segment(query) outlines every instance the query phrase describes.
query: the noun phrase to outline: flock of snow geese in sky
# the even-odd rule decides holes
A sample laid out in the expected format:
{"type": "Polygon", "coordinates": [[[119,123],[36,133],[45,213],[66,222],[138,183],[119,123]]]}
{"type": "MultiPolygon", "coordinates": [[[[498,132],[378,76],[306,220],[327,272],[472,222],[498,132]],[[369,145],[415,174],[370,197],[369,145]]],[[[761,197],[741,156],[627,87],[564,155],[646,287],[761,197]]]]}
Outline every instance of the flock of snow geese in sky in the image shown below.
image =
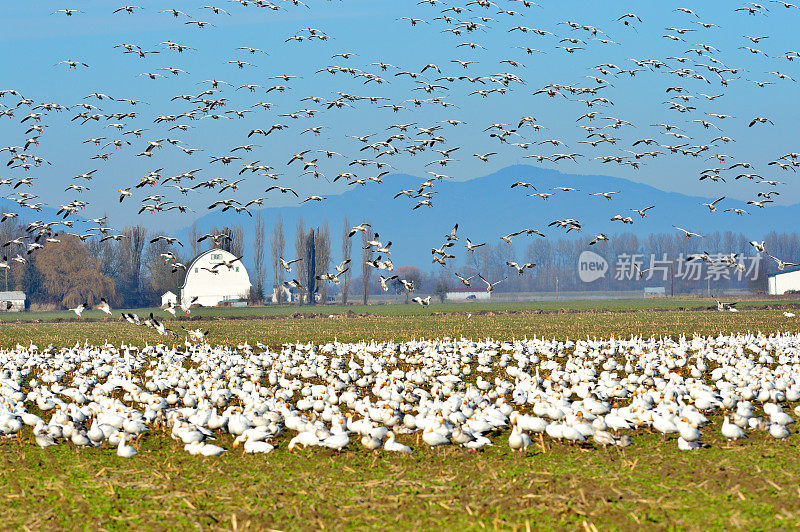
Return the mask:
{"type": "Polygon", "coordinates": [[[731,445],[750,436],[764,442],[788,439],[800,405],[800,335],[759,335],[559,341],[534,338],[512,341],[449,339],[395,343],[288,344],[275,351],[263,345],[213,346],[198,338],[181,346],[79,345],[67,348],[23,346],[0,351],[0,432],[7,439],[31,438],[42,448],[62,444],[87,449],[113,446],[121,457],[135,456],[141,438],[151,432],[164,432],[188,453],[210,457],[241,447],[244,453],[268,453],[279,447],[291,452],[320,447],[338,451],[363,447],[370,451],[412,453],[439,446],[477,451],[486,446],[508,446],[511,452],[547,451],[548,445],[627,447],[645,432],[660,434],[683,450],[698,450],[711,445],[731,445]]]}
{"type": "MultiPolygon", "coordinates": [[[[526,92],[529,109],[564,101],[570,104],[560,121],[580,133],[582,152],[524,155],[533,161],[566,164],[592,160],[638,169],[654,158],[678,157],[709,162],[698,178],[702,182],[746,181],[760,187],[748,204],[755,209],[767,208],[785,183],[758,173],[768,171],[792,176],[800,164],[799,153],[777,154],[764,165],[722,153],[736,141],[724,133],[728,125],[744,122],[746,131],[773,127],[778,117],[729,115],[721,107],[730,88],[795,83],[795,79],[775,65],[793,65],[800,51],[769,51],[769,35],[744,35],[738,50],[719,51],[712,43],[722,29],[703,18],[701,9],[675,8],[663,38],[674,43],[676,55],[659,59],[628,59],[591,66],[581,82],[535,86],[542,71],[524,65],[548,54],[564,54],[563,61],[574,61],[586,50],[624,50],[619,41],[636,38],[655,24],[634,13],[619,13],[597,26],[567,19],[548,29],[523,25],[544,11],[559,8],[526,0],[472,0],[461,5],[429,0],[408,3],[414,14],[395,21],[412,32],[435,31],[459,56],[442,65],[422,59],[400,67],[378,60],[367,62],[368,51],[337,50],[336,39],[322,28],[289,29],[280,49],[263,50],[255,43],[231,45],[232,58],[220,66],[219,78],[195,79],[181,67],[181,59],[198,52],[203,39],[221,29],[215,22],[235,16],[313,8],[300,0],[231,0],[229,6],[200,5],[190,12],[125,4],[108,12],[115,17],[138,17],[153,10],[182,28],[195,28],[198,42],[120,43],[113,48],[141,63],[145,81],[182,87],[164,105],[135,98],[129,84],[108,95],[100,87],[77,102],[58,102],[30,96],[11,87],[0,90],[0,122],[17,123],[19,142],[0,148],[12,177],[0,179],[21,212],[3,212],[3,222],[41,211],[45,204],[35,192],[37,168],[51,163],[38,149],[55,123],[72,128],[71,138],[98,151],[85,165],[95,165],[68,179],[64,192],[78,195],[60,202],[56,219],[28,221],[25,234],[5,243],[4,269],[45,245],[56,244],[67,235],[118,241],[125,237],[103,217],[81,218],[83,212],[106,207],[81,199],[82,194],[95,186],[116,188],[120,204],[139,201],[138,214],[193,213],[197,204],[179,199],[211,194],[207,209],[248,215],[275,197],[295,196],[298,202],[325,205],[326,196],[316,192],[303,197],[295,190],[325,180],[355,186],[378,186],[412,157],[443,173],[459,163],[482,164],[504,152],[526,153],[535,148],[576,146],[571,138],[544,138],[549,127],[527,113],[510,123],[472,124],[470,108],[490,100],[495,106],[512,94],[526,92]],[[664,105],[672,120],[650,125],[627,121],[624,103],[613,99],[615,85],[657,75],[669,80],[664,105]],[[329,63],[315,72],[316,86],[327,92],[289,99],[301,73],[270,72],[268,56],[291,54],[299,47],[312,47],[329,63]],[[223,122],[244,124],[229,148],[218,138],[203,147],[189,147],[180,137],[191,130],[215,127],[223,122]],[[506,71],[491,71],[486,35],[504,35],[516,41],[499,63],[506,71]],[[375,118],[368,131],[345,131],[324,118],[355,112],[375,118]],[[292,154],[283,160],[252,140],[271,141],[294,133],[292,154]],[[466,147],[448,145],[448,134],[466,129],[472,143],[495,146],[466,156],[466,147]],[[103,174],[128,175],[123,169],[134,160],[153,165],[142,175],[108,183],[103,174]],[[187,157],[183,167],[167,172],[161,160],[170,150],[180,150],[187,157]],[[323,134],[334,136],[344,154],[322,145],[323,134]],[[407,89],[405,101],[380,95],[388,90],[407,89]],[[760,71],[734,66],[744,60],[757,62],[760,71]],[[427,118],[444,109],[450,118],[433,122],[427,118]],[[253,197],[256,189],[263,188],[266,197],[253,197]],[[386,119],[394,121],[387,127],[375,125],[386,119]],[[118,161],[121,166],[114,172],[107,168],[118,161]],[[717,135],[703,143],[697,137],[717,135]]],[[[455,176],[428,170],[429,177],[416,188],[402,189],[394,195],[396,202],[410,200],[409,210],[435,208],[437,183],[455,176]]],[[[749,2],[730,8],[732,17],[775,17],[777,10],[800,17],[795,4],[772,0],[765,5],[749,2]]],[[[498,238],[507,243],[521,236],[545,237],[545,230],[583,231],[581,220],[568,216],[547,222],[547,228],[516,228],[498,238]]],[[[536,182],[517,181],[509,185],[535,200],[558,195],[587,194],[567,185],[538,191],[536,182]]],[[[457,223],[441,248],[432,249],[433,261],[443,265],[455,258],[453,247],[458,242],[457,223]]],[[[389,246],[374,236],[367,244],[381,255],[369,264],[380,270],[392,271],[389,246]]],[[[632,212],[616,212],[608,219],[626,224],[641,223],[656,205],[643,205],[632,212]]],[[[76,79],[93,68],[91,59],[77,60],[64,48],[65,58],[54,66],[75,71],[76,79]]],[[[724,208],[725,194],[697,208],[702,212],[730,212],[733,219],[750,213],[740,208],[724,208]]],[[[691,227],[692,214],[676,216],[675,229],[691,239],[702,240],[702,227],[691,227]]],[[[65,7],[49,14],[74,25],[90,13],[65,7]]],[[[590,191],[600,209],[617,204],[614,199],[625,191],[590,191]]],[[[508,262],[509,272],[521,275],[536,264],[508,262]]],[[[324,274],[319,280],[336,282],[348,265],[342,263],[335,273],[324,274]]],[[[163,258],[175,271],[187,268],[170,252],[163,258]]],[[[487,243],[461,239],[467,254],[487,243]]],[[[488,291],[504,280],[478,277],[488,291]]],[[[786,258],[771,256],[780,269],[796,265],[786,258]]],[[[185,244],[172,236],[159,235],[170,246],[185,244]]],[[[351,235],[372,230],[365,222],[354,227],[351,235]]],[[[660,85],[646,81],[645,92],[662,91],[660,85]]],[[[607,242],[611,237],[599,232],[590,243],[607,242]]],[[[5,79],[6,84],[26,73],[18,71],[5,79]]],[[[394,276],[379,276],[382,289],[394,276]]],[[[222,235],[203,235],[218,245],[222,235]]],[[[729,266],[739,268],[735,254],[729,266]]],[[[425,306],[431,298],[414,299],[425,306]]],[[[295,278],[286,286],[302,286],[295,278]]],[[[227,43],[214,41],[216,51],[227,43]]],[[[760,253],[764,243],[752,242],[760,253]]]]}

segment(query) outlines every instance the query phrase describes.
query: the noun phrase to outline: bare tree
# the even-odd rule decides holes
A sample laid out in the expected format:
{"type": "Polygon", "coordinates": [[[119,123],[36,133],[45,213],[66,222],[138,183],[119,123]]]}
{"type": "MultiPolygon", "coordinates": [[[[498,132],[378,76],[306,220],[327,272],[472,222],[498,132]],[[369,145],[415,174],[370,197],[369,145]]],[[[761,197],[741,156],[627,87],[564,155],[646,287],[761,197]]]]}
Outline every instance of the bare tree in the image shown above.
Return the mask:
{"type": "Polygon", "coordinates": [[[284,271],[280,263],[280,258],[283,255],[285,247],[285,238],[282,217],[279,217],[273,228],[271,244],[271,254],[274,277],[274,284],[276,288],[276,303],[282,303],[282,291],[284,275],[284,271]]]}
{"type": "MultiPolygon", "coordinates": [[[[315,277],[318,277],[328,272],[330,265],[330,232],[328,223],[326,220],[324,225],[316,230],[315,245],[316,251],[315,264],[315,277]]],[[[320,279],[317,283],[317,289],[320,296],[320,300],[323,304],[327,301],[328,289],[328,282],[320,279]]]]}
{"type": "Polygon", "coordinates": [[[192,224],[190,230],[190,243],[192,256],[191,259],[193,259],[199,255],[201,251],[201,244],[197,241],[200,236],[196,219],[192,224]]]}
{"type": "Polygon", "coordinates": [[[223,235],[227,235],[229,238],[222,239],[218,248],[231,253],[238,257],[242,257],[244,253],[244,232],[241,225],[237,225],[232,228],[227,226],[220,228],[214,227],[210,232],[210,234],[223,235]]]}
{"type": "Polygon", "coordinates": [[[233,227],[233,228],[230,232],[231,239],[230,240],[230,247],[229,251],[238,257],[244,256],[244,231],[241,225],[238,225],[233,227]]]}
{"type": "MultiPolygon", "coordinates": [[[[305,225],[302,217],[298,217],[295,236],[295,257],[298,259],[303,259],[306,255],[306,238],[305,225]]],[[[294,278],[298,280],[302,283],[302,280],[306,278],[307,272],[305,260],[301,260],[294,264],[296,274],[294,278]]],[[[299,290],[298,304],[302,305],[305,295],[305,287],[300,289],[299,290]]]]}
{"type": "Polygon", "coordinates": [[[251,299],[255,302],[260,302],[264,299],[264,294],[266,271],[264,260],[265,236],[265,230],[264,223],[260,210],[256,215],[254,233],[254,247],[253,254],[255,281],[252,291],[251,299]]]}
{"type": "MultiPolygon", "coordinates": [[[[351,259],[352,251],[352,241],[349,235],[350,230],[351,230],[348,218],[345,215],[342,236],[342,261],[344,262],[351,259]]],[[[352,275],[352,271],[349,266],[347,270],[341,276],[342,278],[340,282],[341,290],[341,304],[346,305],[348,301],[348,295],[350,282],[352,275]]]]}
{"type": "Polygon", "coordinates": [[[374,239],[373,229],[369,228],[367,230],[362,232],[362,262],[361,266],[362,276],[362,304],[367,305],[368,303],[369,287],[372,275],[373,267],[367,263],[372,262],[374,253],[372,247],[366,243],[374,239]]]}
{"type": "Polygon", "coordinates": [[[308,305],[315,305],[316,284],[316,280],[315,276],[316,272],[316,245],[315,232],[314,228],[311,228],[306,237],[306,253],[304,261],[306,268],[306,286],[308,297],[308,305]]]}
{"type": "Polygon", "coordinates": [[[140,281],[143,249],[146,239],[146,229],[142,226],[131,226],[122,231],[123,236],[118,247],[118,257],[120,261],[120,279],[126,298],[125,304],[129,306],[137,306],[142,304],[141,279],[140,281]]]}

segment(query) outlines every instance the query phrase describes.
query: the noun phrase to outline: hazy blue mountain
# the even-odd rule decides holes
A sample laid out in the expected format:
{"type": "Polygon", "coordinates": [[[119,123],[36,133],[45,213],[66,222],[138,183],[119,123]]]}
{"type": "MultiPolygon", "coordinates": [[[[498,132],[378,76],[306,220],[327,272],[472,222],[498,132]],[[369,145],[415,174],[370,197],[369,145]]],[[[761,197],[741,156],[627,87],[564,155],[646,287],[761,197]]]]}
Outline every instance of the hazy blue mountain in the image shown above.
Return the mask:
{"type": "MultiPolygon", "coordinates": [[[[654,233],[675,231],[673,224],[701,234],[730,230],[743,233],[755,239],[773,230],[794,231],[800,221],[800,204],[760,209],[736,200],[724,200],[717,205],[718,211],[712,214],[702,204],[713,199],[666,192],[650,186],[619,178],[594,175],[571,175],[531,166],[520,165],[508,167],[488,176],[468,181],[436,181],[433,208],[424,207],[411,211],[417,201],[406,197],[392,198],[401,189],[416,189],[425,178],[403,175],[386,175],[383,184],[370,183],[329,198],[321,203],[309,202],[300,206],[261,209],[268,233],[280,214],[286,230],[287,256],[293,256],[294,231],[298,217],[302,216],[307,228],[329,221],[334,259],[338,259],[343,217],[347,215],[352,225],[369,221],[384,241],[392,240],[392,257],[396,265],[415,264],[427,270],[431,262],[430,249],[441,245],[447,232],[458,222],[461,239],[468,237],[475,243],[486,242],[497,243],[499,236],[526,228],[536,228],[555,238],[566,236],[563,229],[546,226],[555,219],[576,218],[583,226],[583,235],[629,232],[642,236],[654,233]],[[539,192],[555,193],[547,200],[527,196],[535,191],[524,187],[509,188],[514,181],[531,182],[539,192]],[[609,221],[614,214],[633,217],[634,225],[609,221]],[[630,209],[656,205],[644,219],[630,209]],[[589,193],[602,192],[620,192],[610,201],[589,193]],[[742,216],[723,210],[729,208],[741,208],[752,214],[742,216]],[[567,192],[552,189],[557,186],[575,187],[579,191],[567,192]]],[[[214,226],[242,224],[247,235],[245,254],[251,254],[253,219],[245,215],[213,212],[198,219],[200,232],[214,226]]],[[[515,247],[520,256],[532,237],[515,237],[515,247]]],[[[455,247],[457,257],[462,255],[463,247],[455,247]]],[[[184,238],[188,233],[187,227],[178,234],[184,238]]],[[[244,263],[252,264],[247,256],[244,263]]]]}

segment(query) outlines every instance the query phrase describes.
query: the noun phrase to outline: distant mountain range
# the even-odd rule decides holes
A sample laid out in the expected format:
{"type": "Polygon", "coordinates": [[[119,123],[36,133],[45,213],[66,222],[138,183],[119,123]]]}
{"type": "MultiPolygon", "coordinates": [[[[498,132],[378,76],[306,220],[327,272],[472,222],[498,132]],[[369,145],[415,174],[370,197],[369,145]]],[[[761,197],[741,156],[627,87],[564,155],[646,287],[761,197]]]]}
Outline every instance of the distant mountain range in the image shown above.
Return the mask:
{"type": "MultiPolygon", "coordinates": [[[[800,204],[761,209],[729,198],[717,204],[718,212],[711,213],[702,205],[715,199],[665,192],[654,187],[619,178],[594,175],[572,175],[526,165],[518,165],[505,168],[488,176],[467,181],[436,181],[434,189],[433,208],[421,207],[412,211],[416,201],[404,196],[392,199],[400,189],[415,189],[426,179],[407,175],[386,175],[383,184],[371,183],[328,198],[321,203],[311,202],[298,206],[260,209],[269,234],[279,215],[283,218],[287,245],[286,255],[293,256],[294,234],[298,218],[302,217],[307,228],[329,221],[334,261],[338,259],[343,220],[346,214],[352,226],[369,221],[384,242],[392,240],[392,257],[396,265],[415,264],[428,271],[431,260],[430,249],[441,245],[447,232],[458,222],[460,236],[469,238],[475,243],[485,242],[498,243],[500,236],[526,228],[535,228],[554,238],[577,235],[549,225],[555,219],[576,218],[583,226],[583,235],[629,232],[641,237],[654,233],[674,232],[673,224],[701,234],[719,231],[741,232],[757,240],[771,231],[794,231],[800,221],[800,204]],[[536,191],[528,188],[509,186],[516,181],[531,182],[538,192],[555,193],[548,199],[526,196],[536,191]],[[616,214],[634,217],[633,225],[609,221],[616,214]],[[644,219],[631,210],[645,207],[655,205],[644,219]],[[590,194],[596,192],[617,192],[610,201],[590,194]],[[741,216],[723,210],[737,207],[751,213],[741,216]],[[558,186],[572,187],[579,190],[566,192],[553,189],[558,186]]],[[[198,229],[203,232],[214,226],[242,224],[246,233],[245,263],[250,265],[254,219],[242,214],[213,212],[198,219],[198,229]]],[[[518,254],[527,246],[530,238],[518,237],[518,254]]],[[[177,232],[185,242],[189,231],[188,227],[177,232]]],[[[459,257],[463,249],[455,248],[459,257]]]]}

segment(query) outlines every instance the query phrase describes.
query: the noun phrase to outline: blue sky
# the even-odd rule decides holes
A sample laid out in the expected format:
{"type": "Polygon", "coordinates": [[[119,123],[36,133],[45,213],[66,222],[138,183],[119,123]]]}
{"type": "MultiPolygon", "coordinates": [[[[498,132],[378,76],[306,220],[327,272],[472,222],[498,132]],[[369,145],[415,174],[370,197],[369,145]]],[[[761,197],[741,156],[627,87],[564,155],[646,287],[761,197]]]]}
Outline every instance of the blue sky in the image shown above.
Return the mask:
{"type": "MultiPolygon", "coordinates": [[[[145,8],[132,15],[111,13],[123,3],[75,0],[71,3],[43,1],[32,3],[4,2],[0,8],[5,30],[0,37],[4,89],[16,89],[36,102],[54,102],[67,106],[88,101],[106,113],[137,111],[137,118],[125,120],[125,129],[147,128],[140,140],[107,127],[106,119],[84,125],[69,120],[78,112],[48,113],[39,146],[27,150],[53,163],[27,172],[6,168],[8,177],[36,176],[34,192],[52,206],[77,198],[91,202],[84,215],[109,213],[113,226],[140,221],[154,228],[174,229],[191,223],[192,215],[161,214],[136,216],[144,194],[163,193],[169,200],[190,205],[200,217],[212,201],[233,196],[243,201],[265,195],[265,206],[292,204],[293,199],[263,190],[276,182],[249,172],[237,193],[196,192],[187,197],[160,186],[140,192],[120,206],[116,190],[136,184],[147,171],[164,167],[163,177],[199,168],[199,180],[217,177],[236,180],[241,161],[224,167],[209,159],[251,142],[261,145],[242,157],[274,167],[281,186],[292,186],[300,195],[340,193],[348,187],[302,175],[296,164],[286,167],[291,154],[304,149],[331,149],[347,157],[319,160],[320,170],[331,179],[339,172],[352,171],[365,178],[378,172],[346,165],[355,157],[372,157],[352,135],[377,134],[370,141],[387,139],[391,124],[413,122],[426,127],[446,119],[464,120],[466,125],[445,125],[437,132],[447,139],[438,149],[460,148],[447,168],[424,166],[440,156],[432,151],[381,158],[401,173],[423,176],[430,169],[460,180],[482,176],[512,164],[533,162],[524,155],[581,152],[579,162],[543,162],[543,166],[574,174],[604,174],[640,181],[671,192],[752,199],[766,186],[733,179],[737,171],[723,172],[727,182],[698,181],[701,170],[724,165],[703,159],[714,152],[730,155],[726,165],[748,161],[763,178],[786,182],[776,203],[800,202],[795,173],[766,165],[783,154],[797,150],[797,84],[768,73],[777,70],[798,80],[800,59],[790,62],[776,57],[792,49],[800,11],[770,3],[768,16],[734,13],[735,3],[541,1],[542,7],[525,8],[521,2],[499,0],[499,8],[521,12],[515,17],[476,7],[459,17],[490,16],[486,29],[456,36],[440,31],[453,26],[434,20],[447,6],[464,4],[417,5],[417,1],[307,1],[311,9],[276,0],[282,9],[275,11],[218,0],[231,16],[200,9],[207,2],[136,2],[145,8]],[[363,101],[341,111],[300,99],[313,95],[332,100],[338,91],[356,95],[386,97],[396,104],[414,96],[429,98],[408,76],[396,77],[369,64],[380,60],[414,72],[433,62],[447,75],[485,76],[507,71],[519,75],[525,83],[510,85],[508,94],[469,95],[474,89],[494,87],[464,82],[437,82],[450,88],[435,94],[456,106],[447,109],[435,104],[397,113],[363,101]],[[192,110],[193,103],[169,100],[177,94],[198,94],[211,77],[234,84],[289,85],[286,93],[225,89],[216,96],[229,99],[224,110],[252,109],[245,119],[182,121],[195,127],[187,132],[166,131],[172,124],[154,124],[154,116],[192,110]],[[649,125],[662,121],[681,127],[692,145],[704,144],[720,134],[735,139],[698,157],[668,156],[642,160],[642,169],[590,160],[598,155],[630,155],[621,150],[644,151],[651,148],[630,146],[636,139],[651,138],[676,144],[649,125]],[[590,110],[632,122],[636,126],[608,131],[621,138],[615,146],[578,144],[586,136],[574,120],[590,110]],[[589,109],[575,99],[532,94],[549,83],[594,87],[586,75],[598,75],[614,84],[598,93],[615,105],[589,109]],[[568,145],[555,148],[536,144],[526,150],[500,143],[483,130],[492,123],[506,123],[513,129],[524,115],[532,115],[543,128],[538,132],[523,128],[511,143],[559,139],[568,145]],[[711,56],[727,67],[746,69],[725,89],[712,72],[693,66],[706,58],[680,64],[669,56],[683,57],[700,42],[720,49],[711,56]],[[603,62],[636,69],[631,59],[667,62],[669,68],[614,77],[590,69],[603,62]],[[668,110],[666,87],[682,86],[688,96],[726,94],[713,101],[693,97],[688,104],[698,109],[684,114],[668,110]],[[89,160],[99,149],[81,141],[99,136],[132,141],[133,145],[113,150],[108,162],[89,160]],[[166,137],[180,139],[185,146],[204,150],[189,157],[169,144],[151,158],[135,157],[149,141],[166,137]],[[351,66],[383,77],[390,83],[377,85],[343,74],[314,73],[329,65],[351,66]],[[602,44],[560,22],[568,20],[597,27],[618,44],[602,44]],[[174,7],[217,26],[200,30],[159,11],[174,7]],[[326,42],[283,42],[306,27],[319,28],[332,38],[326,42]],[[87,193],[63,192],[74,176],[97,168],[87,193]],[[83,98],[95,91],[149,102],[138,106],[83,98]],[[571,54],[556,48],[563,37],[584,39],[587,48],[571,54]],[[265,137],[245,137],[252,128],[266,128],[275,123],[287,124],[290,129],[265,137]],[[695,69],[713,83],[670,75],[665,72],[682,66],[695,69]],[[128,42],[159,53],[141,59],[113,46],[128,42]],[[669,27],[697,29],[678,43],[662,37],[669,27]],[[179,55],[158,44],[166,39],[195,48],[179,55]],[[543,36],[507,31],[518,24],[555,33],[543,36]],[[634,30],[615,20],[630,11],[642,18],[634,30]],[[289,118],[278,116],[307,108],[321,109],[314,117],[289,118]],[[73,71],[57,62],[70,59],[90,65],[73,71]],[[258,66],[241,70],[226,61],[244,59],[258,66]],[[747,126],[754,116],[769,117],[775,124],[747,126]],[[258,47],[270,53],[253,55],[235,49],[240,46],[258,47]],[[72,17],[50,14],[66,7],[84,11],[72,17]],[[325,126],[319,136],[299,133],[309,126],[325,126]],[[709,120],[724,130],[705,129],[693,119],[709,120]],[[529,55],[514,46],[531,46],[547,53],[529,55]],[[158,68],[175,67],[189,72],[176,77],[158,68]],[[268,112],[251,106],[260,100],[275,104],[268,112]],[[302,76],[289,82],[267,78],[278,74],[302,76]],[[498,152],[485,164],[471,154],[498,152]],[[677,7],[693,8],[701,18],[674,11],[677,7]],[[526,64],[522,69],[499,63],[506,58],[526,64]],[[452,59],[478,61],[464,70],[452,59]],[[769,57],[752,54],[739,46],[762,49],[769,57]],[[457,47],[462,42],[480,43],[485,49],[457,47]],[[400,16],[426,19],[413,27],[400,16]],[[163,73],[168,77],[149,80],[143,72],[163,73]],[[696,20],[718,24],[719,28],[702,29],[696,20]],[[770,37],[753,45],[744,35],[770,37]],[[330,57],[343,51],[356,53],[349,59],[330,57]],[[706,113],[734,115],[721,121],[706,113]],[[763,88],[747,80],[773,82],[763,88]]],[[[30,110],[19,108],[12,119],[0,117],[0,145],[23,145],[27,127],[19,122],[30,110]]],[[[0,103],[13,108],[17,98],[8,94],[0,103]]],[[[429,69],[424,78],[433,84],[438,74],[429,69]]]]}

